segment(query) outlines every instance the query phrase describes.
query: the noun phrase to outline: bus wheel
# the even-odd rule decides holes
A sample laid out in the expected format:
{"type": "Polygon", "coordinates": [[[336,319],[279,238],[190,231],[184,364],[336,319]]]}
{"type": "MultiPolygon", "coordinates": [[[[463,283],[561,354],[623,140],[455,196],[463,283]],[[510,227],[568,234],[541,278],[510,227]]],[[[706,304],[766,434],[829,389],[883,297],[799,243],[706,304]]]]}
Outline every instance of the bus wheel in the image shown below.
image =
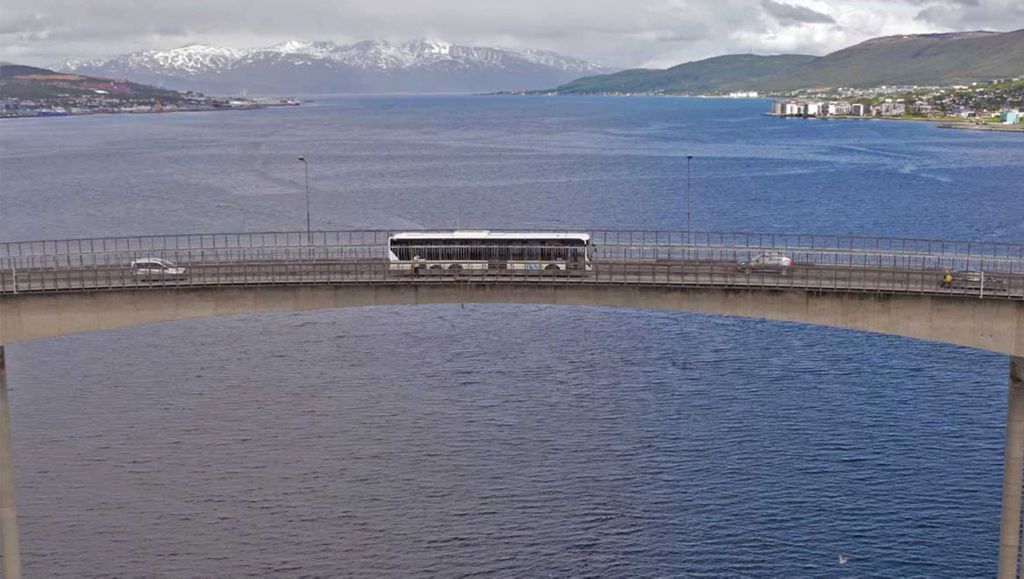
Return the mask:
{"type": "Polygon", "coordinates": [[[454,274],[458,275],[462,273],[462,266],[459,264],[454,264],[450,266],[449,266],[448,270],[454,274]]]}
{"type": "Polygon", "coordinates": [[[558,265],[554,264],[549,264],[544,268],[547,270],[559,270],[561,269],[558,265]]]}
{"type": "Polygon", "coordinates": [[[442,270],[444,266],[437,264],[433,265],[431,265],[429,269],[434,270],[442,270]]]}

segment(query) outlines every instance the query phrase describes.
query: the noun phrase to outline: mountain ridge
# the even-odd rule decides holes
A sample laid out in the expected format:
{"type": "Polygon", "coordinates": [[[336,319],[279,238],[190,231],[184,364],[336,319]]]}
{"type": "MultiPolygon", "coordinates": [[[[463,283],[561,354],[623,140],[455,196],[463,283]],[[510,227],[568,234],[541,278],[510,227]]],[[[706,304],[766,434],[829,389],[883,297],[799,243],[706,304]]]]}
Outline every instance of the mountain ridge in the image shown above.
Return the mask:
{"type": "Polygon", "coordinates": [[[611,74],[580,78],[550,90],[564,94],[582,94],[656,92],[684,94],[709,94],[741,90],[782,91],[828,87],[869,88],[884,85],[953,85],[1006,77],[1024,76],[1024,29],[1007,32],[975,31],[877,37],[823,56],[793,55],[726,55],[685,63],[666,69],[634,69],[611,74]]]}
{"type": "Polygon", "coordinates": [[[705,93],[735,90],[748,90],[752,82],[817,58],[810,55],[763,55],[742,54],[738,55],[723,55],[677,65],[664,70],[652,69],[632,69],[608,75],[584,77],[557,88],[557,92],[573,94],[643,92],[678,92],[705,93]]]}
{"type": "Polygon", "coordinates": [[[481,91],[531,88],[531,83],[551,79],[564,82],[582,73],[608,71],[602,65],[548,51],[465,46],[442,41],[422,39],[396,44],[379,40],[371,40],[345,45],[327,41],[290,40],[266,47],[246,49],[193,44],[165,51],[147,50],[88,61],[64,61],[56,69],[72,72],[129,78],[137,81],[211,92],[369,92],[393,89],[435,91],[449,89],[456,91],[481,91]]]}
{"type": "Polygon", "coordinates": [[[860,88],[882,85],[949,85],[1024,75],[1024,29],[1008,32],[972,31],[955,33],[892,36],[873,39],[831,53],[777,78],[766,79],[763,88],[771,90],[788,90],[821,86],[848,86],[860,88]]]}

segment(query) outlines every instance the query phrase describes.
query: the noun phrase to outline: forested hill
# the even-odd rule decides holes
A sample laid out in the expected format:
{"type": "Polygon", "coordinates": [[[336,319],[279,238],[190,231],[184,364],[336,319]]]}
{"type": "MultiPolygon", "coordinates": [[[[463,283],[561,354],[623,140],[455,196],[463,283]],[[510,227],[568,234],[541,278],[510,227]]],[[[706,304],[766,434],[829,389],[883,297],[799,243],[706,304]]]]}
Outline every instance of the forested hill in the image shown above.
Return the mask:
{"type": "Polygon", "coordinates": [[[165,102],[173,102],[183,98],[182,93],[124,81],[59,72],[47,69],[15,64],[3,63],[0,66],[0,98],[26,99],[31,100],[65,98],[103,94],[113,99],[160,99],[165,102]]]}
{"type": "Polygon", "coordinates": [[[894,36],[878,38],[820,57],[801,55],[760,56],[756,55],[729,55],[683,64],[664,70],[638,69],[607,75],[585,77],[556,88],[558,93],[579,94],[658,92],[682,94],[705,94],[744,90],[775,91],[822,87],[873,87],[883,85],[954,85],[1000,78],[1024,77],[1024,29],[1011,32],[972,32],[894,36]]]}
{"type": "Polygon", "coordinates": [[[697,94],[750,89],[753,84],[792,68],[816,60],[817,57],[805,55],[778,55],[772,56],[750,55],[725,55],[704,60],[686,63],[665,70],[633,69],[613,74],[585,77],[556,88],[558,92],[571,94],[656,92],[697,94]]]}

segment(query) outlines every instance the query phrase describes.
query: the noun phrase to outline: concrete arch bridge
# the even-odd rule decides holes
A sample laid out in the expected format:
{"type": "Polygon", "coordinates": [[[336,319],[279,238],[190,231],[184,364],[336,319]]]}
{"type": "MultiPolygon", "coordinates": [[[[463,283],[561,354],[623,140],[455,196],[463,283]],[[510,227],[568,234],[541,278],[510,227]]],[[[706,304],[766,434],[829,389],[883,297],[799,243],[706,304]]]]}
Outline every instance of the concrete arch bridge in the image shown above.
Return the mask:
{"type": "MultiPolygon", "coordinates": [[[[466,232],[456,240],[439,241],[426,232],[397,249],[387,231],[314,231],[126,237],[0,243],[0,369],[3,363],[3,346],[53,336],[187,318],[391,304],[464,303],[532,303],[658,309],[771,319],[898,335],[999,352],[1009,356],[1009,384],[999,577],[1017,577],[1021,548],[1021,492],[1024,467],[1024,245],[1011,244],[824,235],[642,231],[553,232],[526,242],[509,231],[485,243],[481,232],[466,232]],[[146,263],[163,259],[150,270],[146,263]],[[574,245],[568,237],[586,240],[574,245]]],[[[3,558],[6,578],[20,575],[5,374],[0,370],[0,456],[2,464],[3,558]]]]}

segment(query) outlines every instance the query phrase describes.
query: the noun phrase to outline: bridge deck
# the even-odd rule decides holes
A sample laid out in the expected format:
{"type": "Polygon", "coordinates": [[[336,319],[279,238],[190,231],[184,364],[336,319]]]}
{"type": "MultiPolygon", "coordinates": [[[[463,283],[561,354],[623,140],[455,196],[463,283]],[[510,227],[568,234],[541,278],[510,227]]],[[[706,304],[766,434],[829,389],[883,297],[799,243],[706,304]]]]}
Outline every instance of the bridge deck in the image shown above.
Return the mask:
{"type": "Polygon", "coordinates": [[[167,289],[216,286],[309,285],[358,283],[425,284],[492,283],[631,284],[762,289],[796,289],[830,291],[927,294],[971,297],[977,299],[1024,299],[1024,274],[1000,274],[986,287],[981,285],[942,287],[943,270],[921,270],[820,265],[793,265],[785,274],[772,271],[743,271],[733,263],[681,261],[595,261],[589,271],[533,271],[511,272],[506,270],[449,272],[444,270],[425,270],[414,276],[409,271],[393,271],[385,260],[339,260],[335,261],[259,261],[228,263],[186,263],[187,274],[179,279],[146,279],[135,276],[129,268],[105,266],[32,268],[0,271],[0,293],[99,291],[154,288],[167,289]]]}
{"type": "Polygon", "coordinates": [[[335,231],[331,232],[285,232],[129,237],[0,243],[0,294],[221,286],[370,283],[402,283],[419,284],[462,283],[655,284],[692,287],[781,288],[857,292],[934,294],[986,299],[1024,299],[1024,245],[1011,244],[820,235],[643,231],[590,231],[592,267],[585,271],[514,271],[506,269],[455,272],[426,270],[417,276],[388,267],[388,231],[335,231]],[[161,256],[187,268],[187,276],[177,280],[140,279],[129,268],[133,259],[161,256]],[[759,254],[781,252],[795,261],[785,274],[767,270],[742,271],[738,264],[759,254]],[[985,273],[985,280],[942,286],[946,270],[972,270],[985,273]]]}

